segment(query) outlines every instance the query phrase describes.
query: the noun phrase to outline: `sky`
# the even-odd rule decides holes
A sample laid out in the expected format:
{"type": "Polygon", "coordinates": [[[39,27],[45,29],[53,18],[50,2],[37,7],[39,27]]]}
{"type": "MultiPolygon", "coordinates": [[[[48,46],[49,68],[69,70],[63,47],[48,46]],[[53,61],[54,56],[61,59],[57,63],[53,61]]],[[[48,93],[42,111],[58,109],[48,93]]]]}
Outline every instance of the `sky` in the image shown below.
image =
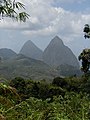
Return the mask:
{"type": "Polygon", "coordinates": [[[18,53],[26,41],[30,40],[38,47],[43,50],[46,48],[49,43],[55,36],[59,36],[62,40],[65,45],[69,47],[76,56],[77,58],[80,53],[81,53],[83,49],[88,48],[90,48],[90,39],[84,39],[84,37],[83,28],[86,23],[89,24],[90,24],[90,0],[16,0],[25,4],[26,11],[30,16],[30,18],[24,23],[16,22],[9,18],[4,18],[4,19],[0,21],[0,48],[9,48],[13,50],[18,53]]]}

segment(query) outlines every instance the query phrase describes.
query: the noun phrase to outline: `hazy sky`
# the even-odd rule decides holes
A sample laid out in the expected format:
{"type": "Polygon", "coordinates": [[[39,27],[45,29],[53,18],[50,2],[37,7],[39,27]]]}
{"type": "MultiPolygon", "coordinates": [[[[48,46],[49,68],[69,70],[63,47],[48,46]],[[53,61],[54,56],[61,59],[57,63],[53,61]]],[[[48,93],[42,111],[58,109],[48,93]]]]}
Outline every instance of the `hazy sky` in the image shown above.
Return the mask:
{"type": "Polygon", "coordinates": [[[26,41],[28,40],[32,40],[37,46],[43,50],[44,50],[49,43],[52,38],[57,35],[63,40],[64,44],[70,48],[77,57],[81,51],[85,48],[90,48],[90,39],[84,39],[83,34],[83,28],[86,23],[90,24],[90,0],[19,0],[24,3],[26,7],[26,11],[30,14],[30,18],[26,23],[22,23],[16,22],[12,20],[8,19],[4,19],[0,21],[0,48],[10,48],[15,51],[18,52],[26,41]]]}

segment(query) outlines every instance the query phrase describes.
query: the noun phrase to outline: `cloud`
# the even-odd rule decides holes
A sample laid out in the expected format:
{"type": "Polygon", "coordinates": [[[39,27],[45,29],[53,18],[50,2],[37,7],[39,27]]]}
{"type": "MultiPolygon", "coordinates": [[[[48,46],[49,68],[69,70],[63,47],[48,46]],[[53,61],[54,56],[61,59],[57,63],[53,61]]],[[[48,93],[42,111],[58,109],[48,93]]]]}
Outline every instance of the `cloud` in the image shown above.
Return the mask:
{"type": "Polygon", "coordinates": [[[45,9],[44,5],[43,7],[42,10],[38,9],[35,15],[31,17],[31,24],[30,22],[29,27],[31,29],[29,29],[23,32],[23,33],[31,36],[35,35],[38,36],[38,35],[45,36],[45,35],[47,36],[55,34],[59,34],[63,36],[63,35],[66,36],[78,36],[82,35],[80,33],[82,32],[83,26],[85,23],[89,23],[90,19],[90,15],[86,15],[79,13],[76,14],[68,11],[66,11],[62,8],[59,7],[59,8],[54,7],[50,6],[49,8],[45,9]],[[40,10],[41,11],[38,16],[37,13],[38,12],[40,11],[39,10],[40,10]]]}
{"type": "Polygon", "coordinates": [[[61,4],[62,3],[67,4],[78,3],[82,3],[86,1],[87,0],[66,0],[68,1],[64,0],[53,0],[53,3],[57,3],[61,4]]]}
{"type": "MultiPolygon", "coordinates": [[[[31,11],[31,16],[29,24],[28,22],[29,29],[24,32],[28,34],[29,34],[29,33],[33,35],[37,34],[37,35],[39,34],[44,35],[49,34],[49,32],[53,34],[54,32],[56,33],[61,32],[65,34],[70,34],[68,33],[75,34],[73,33],[79,34],[80,32],[80,31],[85,23],[88,23],[90,20],[90,16],[88,14],[86,15],[80,13],[76,13],[78,14],[68,11],[67,11],[60,7],[52,6],[52,4],[57,4],[55,3],[59,2],[59,4],[63,2],[64,3],[73,3],[77,2],[78,4],[78,0],[77,1],[75,0],[67,0],[69,1],[63,0],[48,0],[50,1],[46,0],[27,0],[27,4],[29,4],[29,7],[26,7],[30,10],[28,11],[31,11]]],[[[86,1],[84,0],[79,0],[79,3],[84,2],[86,1]]],[[[26,0],[22,0],[24,1],[26,0]]]]}
{"type": "Polygon", "coordinates": [[[17,22],[14,20],[14,21],[8,18],[7,20],[6,18],[0,21],[0,29],[14,30],[20,29],[18,30],[26,29],[28,27],[27,23],[23,23],[17,22]]]}
{"type": "MultiPolygon", "coordinates": [[[[62,2],[66,4],[78,2],[78,0],[67,0],[69,1],[63,0],[21,0],[25,5],[26,6],[26,10],[30,15],[31,16],[29,20],[28,19],[26,23],[20,23],[13,21],[9,19],[2,20],[0,23],[0,29],[5,29],[16,30],[18,29],[22,31],[22,34],[27,35],[32,37],[33,36],[51,36],[55,34],[57,34],[65,38],[67,38],[71,40],[73,40],[73,37],[79,37],[82,33],[83,26],[85,23],[89,23],[90,19],[90,15],[86,14],[78,13],[77,14],[70,11],[68,11],[64,9],[59,6],[54,6],[54,4],[62,3],[62,2]]],[[[86,0],[79,0],[79,2],[83,2],[86,0]]]]}

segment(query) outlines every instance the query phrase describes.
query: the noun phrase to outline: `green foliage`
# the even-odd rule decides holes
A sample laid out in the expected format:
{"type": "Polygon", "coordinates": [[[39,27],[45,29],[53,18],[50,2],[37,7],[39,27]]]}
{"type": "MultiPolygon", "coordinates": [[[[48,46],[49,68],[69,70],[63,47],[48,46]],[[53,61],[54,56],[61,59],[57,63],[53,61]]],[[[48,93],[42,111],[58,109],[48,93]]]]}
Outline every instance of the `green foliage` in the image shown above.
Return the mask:
{"type": "Polygon", "coordinates": [[[21,93],[25,91],[25,80],[24,79],[20,77],[16,77],[15,79],[11,80],[10,84],[11,86],[16,88],[18,91],[18,93],[21,93]]]}
{"type": "Polygon", "coordinates": [[[17,1],[16,3],[16,0],[3,0],[1,1],[0,2],[0,12],[1,18],[5,17],[9,17],[13,19],[13,18],[17,20],[25,22],[28,17],[29,19],[29,14],[28,14],[25,12],[24,11],[20,12],[20,10],[25,9],[25,5],[20,2],[17,1]]]}
{"type": "MultiPolygon", "coordinates": [[[[87,76],[78,77],[74,77],[62,78],[58,77],[53,80],[52,84],[49,84],[44,81],[42,82],[37,82],[30,80],[26,80],[20,77],[17,77],[9,82],[12,87],[8,86],[3,83],[0,84],[1,88],[0,86],[0,114],[7,120],[89,120],[90,118],[90,100],[88,94],[90,94],[90,92],[84,93],[86,91],[82,88],[85,88],[85,84],[88,83],[89,86],[89,82],[90,78],[88,74],[87,76]],[[13,88],[14,86],[17,90],[18,94],[21,99],[21,102],[20,99],[17,99],[17,102],[15,101],[16,95],[11,88],[15,89],[13,88]],[[8,89],[9,89],[9,93],[8,91],[5,97],[5,95],[4,95],[6,92],[4,92],[8,89]],[[19,100],[19,104],[18,101],[19,100]]],[[[87,87],[88,89],[90,88],[88,87],[87,87]]]]}
{"type": "Polygon", "coordinates": [[[4,116],[2,114],[7,110],[15,105],[19,102],[20,102],[21,99],[20,98],[18,94],[17,93],[16,89],[11,87],[12,86],[5,85],[4,83],[0,83],[0,120],[6,120],[4,116]]]}
{"type": "Polygon", "coordinates": [[[70,93],[65,95],[64,101],[65,99],[64,104],[66,109],[64,110],[67,112],[67,116],[72,120],[75,120],[73,119],[78,120],[80,119],[81,120],[88,120],[89,118],[89,112],[90,108],[89,110],[90,104],[90,103],[87,95],[85,94],[79,93],[81,94],[77,94],[73,92],[70,93]]]}
{"type": "Polygon", "coordinates": [[[88,74],[87,74],[84,76],[83,77],[84,82],[81,86],[82,91],[86,92],[90,97],[90,73],[88,74]]]}
{"type": "Polygon", "coordinates": [[[11,80],[10,84],[11,86],[16,88],[18,93],[22,99],[23,100],[30,97],[33,97],[45,100],[46,99],[54,96],[54,95],[58,96],[56,95],[63,95],[65,91],[61,88],[56,86],[57,87],[48,84],[45,82],[36,82],[29,80],[24,80],[23,78],[19,77],[16,78],[12,80],[11,80]]]}
{"type": "Polygon", "coordinates": [[[90,28],[89,24],[85,24],[84,27],[83,32],[85,32],[85,36],[84,34],[85,39],[88,38],[90,38],[90,28]]]}
{"type": "Polygon", "coordinates": [[[82,78],[81,80],[80,77],[69,77],[65,78],[57,77],[55,78],[54,78],[52,83],[54,86],[58,86],[61,87],[61,88],[66,90],[67,91],[71,91],[80,92],[81,88],[80,90],[80,87],[83,82],[82,78]]]}
{"type": "Polygon", "coordinates": [[[10,86],[8,86],[2,83],[0,83],[0,95],[9,99],[13,101],[18,101],[16,100],[20,99],[18,94],[17,93],[16,89],[10,86]]]}
{"type": "Polygon", "coordinates": [[[59,77],[55,77],[57,78],[54,78],[52,84],[57,86],[64,87],[67,85],[67,81],[63,78],[59,77]]]}
{"type": "Polygon", "coordinates": [[[50,100],[48,99],[44,101],[40,100],[42,99],[37,99],[32,97],[28,99],[27,100],[22,102],[14,107],[9,109],[6,111],[5,111],[3,115],[5,116],[7,120],[19,120],[17,119],[22,120],[89,120],[89,108],[90,103],[86,95],[84,96],[81,94],[77,94],[73,92],[74,93],[69,94],[69,93],[66,94],[64,98],[62,96],[56,97],[54,97],[53,102],[49,103],[50,100]]]}

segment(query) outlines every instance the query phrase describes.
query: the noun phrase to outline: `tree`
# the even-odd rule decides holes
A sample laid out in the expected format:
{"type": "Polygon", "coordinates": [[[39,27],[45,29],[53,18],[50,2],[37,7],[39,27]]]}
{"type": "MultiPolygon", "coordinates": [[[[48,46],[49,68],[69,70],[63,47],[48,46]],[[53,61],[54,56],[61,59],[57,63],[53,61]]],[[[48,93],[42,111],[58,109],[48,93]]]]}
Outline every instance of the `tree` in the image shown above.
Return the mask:
{"type": "Polygon", "coordinates": [[[58,86],[62,87],[62,88],[67,86],[67,83],[65,79],[60,77],[57,77],[53,79],[52,84],[58,86]]]}
{"type": "Polygon", "coordinates": [[[89,38],[90,38],[90,28],[89,24],[85,24],[84,27],[83,32],[85,33],[84,37],[86,38],[84,39],[89,38]]]}
{"type": "Polygon", "coordinates": [[[16,0],[0,0],[0,15],[2,20],[4,16],[5,17],[9,17],[18,21],[20,21],[25,22],[28,17],[29,19],[29,14],[28,14],[24,11],[25,9],[25,5],[24,4],[20,2],[16,2],[16,0]],[[21,11],[23,12],[20,12],[21,11]]]}

